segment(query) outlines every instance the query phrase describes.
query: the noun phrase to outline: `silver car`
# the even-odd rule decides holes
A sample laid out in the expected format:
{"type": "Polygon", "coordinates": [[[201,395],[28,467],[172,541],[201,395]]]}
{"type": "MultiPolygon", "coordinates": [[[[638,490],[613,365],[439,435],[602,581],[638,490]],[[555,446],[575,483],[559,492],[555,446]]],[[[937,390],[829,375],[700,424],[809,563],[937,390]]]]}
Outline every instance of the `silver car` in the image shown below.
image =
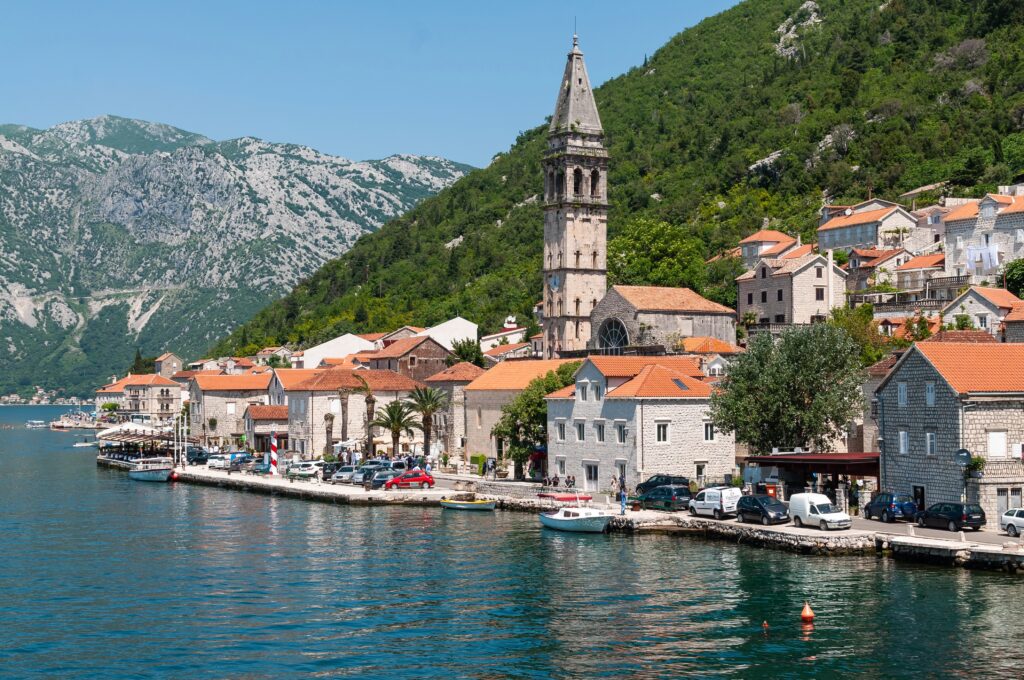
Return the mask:
{"type": "Polygon", "coordinates": [[[331,476],[330,481],[332,483],[351,483],[354,474],[356,470],[355,466],[347,465],[341,467],[331,476]]]}
{"type": "Polygon", "coordinates": [[[1016,537],[1024,533],[1024,509],[1016,508],[1014,509],[1009,509],[999,516],[999,528],[1007,533],[1010,537],[1016,537]]]}

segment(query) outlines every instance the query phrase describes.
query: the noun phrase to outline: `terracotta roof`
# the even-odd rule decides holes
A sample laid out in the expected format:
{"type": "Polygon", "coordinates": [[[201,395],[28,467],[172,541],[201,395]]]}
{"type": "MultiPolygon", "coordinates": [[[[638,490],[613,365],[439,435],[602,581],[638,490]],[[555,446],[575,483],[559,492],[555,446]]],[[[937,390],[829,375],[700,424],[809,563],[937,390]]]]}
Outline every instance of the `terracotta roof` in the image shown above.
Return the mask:
{"type": "Polygon", "coordinates": [[[463,361],[455,364],[425,379],[425,382],[471,382],[485,372],[484,369],[469,362],[463,361]]]}
{"type": "Polygon", "coordinates": [[[898,207],[888,207],[886,208],[856,212],[849,215],[842,214],[834,217],[816,230],[819,232],[826,231],[838,228],[874,223],[880,221],[893,212],[899,209],[898,207]]]}
{"type": "Polygon", "coordinates": [[[174,356],[173,353],[169,352],[165,352],[156,359],[156,361],[164,361],[174,356]]]}
{"type": "MultiPolygon", "coordinates": [[[[789,258],[767,258],[761,261],[771,269],[770,276],[786,276],[795,273],[818,258],[824,257],[816,253],[808,256],[789,258]]],[[[756,267],[735,278],[736,281],[747,280],[753,279],[757,277],[757,267],[756,267]]],[[[823,265],[827,262],[823,258],[823,265]]]]}
{"type": "Polygon", "coordinates": [[[318,391],[335,392],[341,389],[357,389],[363,386],[363,379],[373,391],[406,392],[423,385],[422,383],[393,371],[367,369],[353,370],[341,368],[333,368],[319,371],[312,377],[296,385],[293,389],[297,391],[318,391]]]}
{"type": "Polygon", "coordinates": [[[999,341],[988,331],[978,329],[974,330],[941,330],[920,342],[949,342],[972,343],[995,343],[999,341]]]}
{"type": "Polygon", "coordinates": [[[300,369],[278,368],[273,371],[282,386],[286,391],[294,390],[295,386],[314,376],[320,371],[326,369],[300,369]]]}
{"type": "Polygon", "coordinates": [[[530,346],[531,343],[525,342],[521,342],[519,343],[510,343],[496,346],[483,353],[487,356],[496,357],[530,346]]]}
{"type": "Polygon", "coordinates": [[[266,355],[270,355],[283,348],[279,346],[274,346],[272,347],[266,347],[257,352],[257,356],[266,355]]]}
{"type": "Polygon", "coordinates": [[[123,391],[125,387],[134,386],[166,386],[181,387],[178,383],[174,381],[157,374],[132,374],[102,387],[95,392],[99,393],[118,393],[123,391]]]}
{"type": "Polygon", "coordinates": [[[530,337],[531,340],[538,339],[542,339],[543,337],[543,333],[541,332],[542,333],[538,333],[531,336],[530,337]]]}
{"type": "Polygon", "coordinates": [[[1024,212],[1024,196],[1014,196],[1012,199],[1012,203],[999,211],[999,216],[1003,215],[1024,212]]]}
{"type": "Polygon", "coordinates": [[[572,399],[575,395],[575,383],[574,383],[555,391],[545,396],[545,399],[572,399]]]}
{"type": "Polygon", "coordinates": [[[902,352],[894,352],[867,368],[867,374],[873,377],[882,377],[886,376],[902,355],[902,352]]]}
{"type": "Polygon", "coordinates": [[[976,292],[994,305],[998,307],[1011,309],[1016,306],[1024,303],[1021,299],[1009,291],[1003,288],[994,288],[978,286],[972,286],[970,289],[976,292]]]}
{"type": "Polygon", "coordinates": [[[489,369],[466,386],[465,390],[522,390],[534,379],[555,370],[560,366],[573,360],[565,359],[549,359],[545,360],[510,360],[501,362],[489,369]]]}
{"type": "Polygon", "coordinates": [[[693,377],[703,376],[699,360],[693,357],[679,356],[592,356],[587,359],[607,378],[633,378],[649,365],[658,364],[693,377]]]}
{"type": "Polygon", "coordinates": [[[897,248],[897,249],[879,251],[875,251],[879,253],[873,258],[861,264],[861,268],[874,268],[903,252],[906,252],[901,248],[897,248]]]}
{"type": "Polygon", "coordinates": [[[781,256],[781,259],[795,259],[814,254],[814,244],[805,244],[787,252],[781,256]]]}
{"type": "Polygon", "coordinates": [[[973,201],[956,207],[944,216],[943,221],[947,222],[975,218],[979,213],[977,201],[973,201]]]}
{"type": "Polygon", "coordinates": [[[378,332],[376,333],[369,333],[359,334],[356,336],[368,341],[374,342],[389,334],[382,332],[378,332]]]}
{"type": "Polygon", "coordinates": [[[194,376],[193,380],[202,391],[262,391],[268,388],[272,373],[263,373],[261,374],[216,375],[201,374],[194,376]]]}
{"type": "MultiPolygon", "coordinates": [[[[907,318],[904,318],[900,324],[892,330],[892,337],[899,339],[908,339],[909,332],[906,327],[907,318]]],[[[940,316],[937,315],[932,317],[925,317],[928,322],[928,331],[933,334],[940,332],[942,325],[942,321],[940,316]]],[[[918,316],[908,317],[915,322],[922,317],[918,316]]]]}
{"type": "Polygon", "coordinates": [[[429,336],[412,336],[414,337],[403,338],[395,341],[374,354],[372,358],[377,359],[383,359],[398,358],[403,356],[417,347],[421,344],[429,339],[429,336]]]}
{"type": "Polygon", "coordinates": [[[190,379],[197,375],[222,375],[225,373],[220,369],[213,369],[209,370],[198,371],[194,370],[185,370],[174,373],[171,377],[173,379],[190,379]]]}
{"type": "Polygon", "coordinates": [[[795,246],[796,243],[795,240],[779,243],[760,252],[760,256],[774,256],[772,255],[780,256],[791,248],[795,246]]]}
{"type": "Polygon", "coordinates": [[[1024,303],[1015,305],[1005,317],[1003,322],[1017,322],[1024,321],[1024,303]]]}
{"type": "Polygon", "coordinates": [[[776,230],[760,230],[738,242],[741,244],[759,242],[795,242],[796,239],[792,236],[776,230]]]}
{"type": "Polygon", "coordinates": [[[652,364],[645,367],[631,380],[609,391],[606,395],[608,399],[631,398],[705,398],[711,395],[711,386],[685,374],[660,364],[652,364]]]}
{"type": "Polygon", "coordinates": [[[889,251],[880,249],[852,248],[851,253],[866,259],[874,259],[889,251]]]}
{"type": "Polygon", "coordinates": [[[734,310],[706,299],[688,288],[661,287],[649,286],[633,286],[615,285],[613,289],[640,311],[663,311],[696,312],[723,314],[735,314],[734,310]]]}
{"type": "Polygon", "coordinates": [[[682,339],[676,347],[681,351],[696,354],[733,354],[743,352],[743,348],[731,343],[713,337],[703,336],[696,336],[682,339]]]}
{"type": "Polygon", "coordinates": [[[935,254],[920,256],[912,258],[902,265],[896,268],[896,271],[906,271],[910,270],[943,267],[945,261],[945,257],[944,253],[935,253],[935,254]]]}
{"type": "Polygon", "coordinates": [[[271,420],[288,421],[288,405],[258,405],[254,404],[247,407],[247,413],[252,420],[271,420]]]}
{"type": "Polygon", "coordinates": [[[1024,392],[1024,343],[994,343],[990,344],[936,342],[915,344],[915,348],[930,362],[955,391],[961,394],[984,392],[1024,392]]]}

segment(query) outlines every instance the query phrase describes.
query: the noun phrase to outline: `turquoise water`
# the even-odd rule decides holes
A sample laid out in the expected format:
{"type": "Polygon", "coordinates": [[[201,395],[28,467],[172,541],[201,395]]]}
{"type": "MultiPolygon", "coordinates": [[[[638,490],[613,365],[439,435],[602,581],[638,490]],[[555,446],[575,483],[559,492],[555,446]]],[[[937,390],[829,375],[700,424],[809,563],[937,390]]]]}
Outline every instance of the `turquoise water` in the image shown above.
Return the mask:
{"type": "MultiPolygon", "coordinates": [[[[1022,654],[1017,632],[1024,609],[1024,579],[1000,574],[904,565],[872,558],[820,559],[672,536],[575,536],[542,531],[531,515],[460,513],[427,508],[347,508],[198,487],[133,483],[121,472],[96,469],[89,449],[72,449],[73,434],[0,429],[0,618],[4,632],[0,663],[1,677],[113,678],[454,677],[483,678],[940,676],[1019,676],[1022,654]],[[813,630],[802,630],[798,612],[807,598],[819,615],[813,630]]],[[[0,423],[52,417],[61,409],[0,408],[0,423]]]]}

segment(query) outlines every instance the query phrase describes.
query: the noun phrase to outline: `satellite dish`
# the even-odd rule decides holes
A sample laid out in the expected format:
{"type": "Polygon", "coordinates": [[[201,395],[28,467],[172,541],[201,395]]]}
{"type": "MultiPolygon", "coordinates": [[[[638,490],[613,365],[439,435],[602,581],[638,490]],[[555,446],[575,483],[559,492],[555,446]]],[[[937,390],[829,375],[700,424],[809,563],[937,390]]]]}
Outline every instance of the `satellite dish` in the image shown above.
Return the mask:
{"type": "Polygon", "coordinates": [[[853,212],[851,208],[846,208],[844,212],[844,215],[849,216],[853,214],[853,212]]]}
{"type": "Polygon", "coordinates": [[[962,467],[966,467],[970,462],[971,458],[971,454],[968,450],[964,449],[958,449],[954,454],[954,459],[956,463],[962,467]]]}

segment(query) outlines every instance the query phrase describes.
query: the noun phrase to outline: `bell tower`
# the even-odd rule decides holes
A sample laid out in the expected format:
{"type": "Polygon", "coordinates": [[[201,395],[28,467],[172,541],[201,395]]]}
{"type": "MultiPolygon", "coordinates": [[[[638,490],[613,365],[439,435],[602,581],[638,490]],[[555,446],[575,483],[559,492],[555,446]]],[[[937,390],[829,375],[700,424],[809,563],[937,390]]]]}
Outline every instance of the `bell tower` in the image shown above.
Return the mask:
{"type": "Polygon", "coordinates": [[[545,220],[544,224],[543,285],[544,357],[553,358],[566,351],[586,349],[591,334],[590,313],[606,291],[607,219],[607,178],[608,154],[603,144],[603,131],[577,36],[574,35],[548,134],[548,147],[543,160],[545,220]]]}

